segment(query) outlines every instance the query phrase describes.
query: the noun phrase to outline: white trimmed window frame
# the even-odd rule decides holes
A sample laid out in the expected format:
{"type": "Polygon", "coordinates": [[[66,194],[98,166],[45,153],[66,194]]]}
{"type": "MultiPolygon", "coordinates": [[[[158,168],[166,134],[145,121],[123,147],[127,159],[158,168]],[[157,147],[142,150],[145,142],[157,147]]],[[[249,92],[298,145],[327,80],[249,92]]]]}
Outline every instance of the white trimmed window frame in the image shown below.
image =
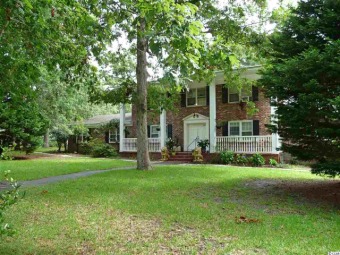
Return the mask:
{"type": "MultiPolygon", "coordinates": [[[[188,104],[189,94],[191,92],[187,92],[186,95],[186,107],[204,106],[206,106],[207,96],[206,87],[200,87],[198,88],[190,88],[191,91],[195,91],[195,104],[191,104],[191,105],[188,104]],[[202,90],[203,91],[204,89],[204,103],[202,104],[198,104],[198,90],[202,90]]],[[[203,100],[203,97],[201,97],[199,98],[203,100]]],[[[192,98],[193,97],[189,98],[192,99],[192,98]]]]}
{"type": "Polygon", "coordinates": [[[253,121],[251,120],[245,120],[241,121],[229,121],[228,124],[228,135],[231,136],[253,136],[253,121]],[[239,130],[239,131],[237,135],[236,134],[232,134],[231,129],[234,123],[235,125],[237,122],[239,130]],[[250,130],[244,130],[244,123],[250,123],[250,130]],[[251,134],[244,135],[242,134],[246,132],[251,133],[251,134]]]}
{"type": "Polygon", "coordinates": [[[150,125],[150,138],[160,138],[160,125],[150,125]]]}
{"type": "Polygon", "coordinates": [[[119,129],[117,128],[113,130],[109,130],[109,143],[118,143],[120,140],[120,136],[119,129]]]}
{"type": "Polygon", "coordinates": [[[228,91],[228,103],[239,103],[239,102],[248,100],[250,101],[252,97],[252,91],[246,91],[241,89],[241,91],[236,90],[238,89],[229,88],[228,91]],[[230,96],[232,95],[238,95],[238,100],[236,101],[231,101],[230,96]]]}

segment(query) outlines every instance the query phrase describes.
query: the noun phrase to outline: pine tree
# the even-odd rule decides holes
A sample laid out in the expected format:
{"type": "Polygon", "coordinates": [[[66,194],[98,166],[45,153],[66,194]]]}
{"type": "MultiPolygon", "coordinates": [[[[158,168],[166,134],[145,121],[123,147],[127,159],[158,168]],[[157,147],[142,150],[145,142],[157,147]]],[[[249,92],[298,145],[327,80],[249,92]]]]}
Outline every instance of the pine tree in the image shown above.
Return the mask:
{"type": "Polygon", "coordinates": [[[290,15],[270,38],[271,45],[269,54],[270,58],[268,65],[263,71],[263,77],[260,82],[265,88],[268,96],[273,97],[273,105],[277,107],[277,126],[270,126],[274,131],[278,131],[283,140],[282,149],[303,160],[314,160],[318,161],[313,166],[312,173],[326,175],[334,177],[340,174],[340,122],[339,118],[340,104],[340,42],[339,38],[340,10],[340,1],[322,0],[311,0],[309,1],[301,1],[296,9],[292,9],[290,15]]]}

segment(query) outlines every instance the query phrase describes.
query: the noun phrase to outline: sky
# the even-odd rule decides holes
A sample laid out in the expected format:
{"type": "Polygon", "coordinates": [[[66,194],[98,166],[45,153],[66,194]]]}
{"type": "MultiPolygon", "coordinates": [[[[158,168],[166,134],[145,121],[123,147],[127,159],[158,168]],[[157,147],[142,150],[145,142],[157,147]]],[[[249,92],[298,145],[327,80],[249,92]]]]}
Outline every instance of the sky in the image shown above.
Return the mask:
{"type": "MultiPolygon", "coordinates": [[[[286,7],[290,5],[296,6],[299,0],[267,0],[268,10],[270,12],[280,7],[280,4],[286,7]]],[[[119,46],[119,45],[124,47],[122,48],[128,48],[130,44],[128,42],[126,35],[122,34],[122,35],[119,39],[112,43],[111,47],[108,48],[113,51],[114,51],[118,50],[119,46]]],[[[272,23],[267,22],[264,26],[265,31],[268,32],[273,31],[274,27],[275,29],[275,24],[270,24],[272,23]]],[[[251,16],[247,19],[249,24],[258,22],[260,20],[255,16],[251,16]]],[[[220,7],[225,6],[228,2],[228,0],[217,0],[217,1],[220,7]]],[[[148,70],[148,71],[151,77],[155,78],[157,78],[152,76],[159,76],[160,74],[159,73],[155,73],[153,69],[148,70]]],[[[157,63],[157,59],[149,59],[149,63],[150,62],[154,64],[157,63]]],[[[96,63],[92,63],[96,66],[98,66],[98,64],[96,63]]],[[[247,0],[240,0],[241,2],[245,1],[249,1],[247,0]]]]}
{"type": "MultiPolygon", "coordinates": [[[[294,6],[296,6],[299,0],[266,0],[267,4],[267,11],[270,12],[280,7],[280,5],[284,7],[287,7],[291,5],[294,6]]],[[[275,28],[275,24],[270,24],[268,21],[266,25],[265,23],[265,31],[269,32],[274,30],[273,29],[275,28]]],[[[250,16],[248,19],[248,23],[251,24],[251,23],[255,23],[260,20],[254,15],[255,16],[250,16]]],[[[217,1],[221,7],[227,5],[230,0],[217,0],[217,1]]],[[[249,0],[235,0],[241,2],[247,1],[246,2],[249,0]]]]}

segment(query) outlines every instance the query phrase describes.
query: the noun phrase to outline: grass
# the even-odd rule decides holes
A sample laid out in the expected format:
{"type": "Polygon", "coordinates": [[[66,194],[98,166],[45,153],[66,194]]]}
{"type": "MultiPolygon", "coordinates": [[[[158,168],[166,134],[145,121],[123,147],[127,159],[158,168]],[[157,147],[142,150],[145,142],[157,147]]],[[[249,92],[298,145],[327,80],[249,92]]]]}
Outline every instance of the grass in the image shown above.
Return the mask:
{"type": "MultiPolygon", "coordinates": [[[[36,149],[35,152],[52,153],[56,153],[58,149],[58,147],[50,147],[46,148],[42,147],[40,147],[36,149]]],[[[15,157],[19,157],[26,156],[26,155],[25,151],[21,150],[12,150],[6,153],[8,156],[15,157]]]]}
{"type": "MultiPolygon", "coordinates": [[[[51,152],[54,153],[58,151],[58,147],[56,146],[54,147],[50,147],[44,148],[46,147],[41,147],[37,148],[36,152],[42,152],[47,153],[51,152]]],[[[61,150],[64,151],[64,150],[63,146],[61,150]]]]}
{"type": "Polygon", "coordinates": [[[112,168],[129,166],[133,166],[136,164],[134,162],[117,159],[101,159],[77,157],[70,158],[45,158],[30,160],[22,160],[4,161],[0,161],[0,175],[6,170],[11,170],[11,176],[16,180],[31,180],[35,179],[72,173],[84,171],[95,170],[108,169],[112,168]]]}
{"type": "Polygon", "coordinates": [[[334,207],[320,203],[310,202],[297,194],[290,193],[276,186],[265,185],[257,186],[257,182],[326,182],[321,178],[306,172],[247,168],[203,166],[158,166],[154,171],[144,172],[134,170],[126,171],[115,171],[47,186],[28,189],[26,197],[7,211],[6,220],[13,224],[19,233],[14,237],[0,240],[0,254],[8,255],[21,254],[235,254],[326,254],[330,251],[339,251],[340,229],[339,211],[334,207]],[[254,222],[239,221],[240,215],[254,222]]]}

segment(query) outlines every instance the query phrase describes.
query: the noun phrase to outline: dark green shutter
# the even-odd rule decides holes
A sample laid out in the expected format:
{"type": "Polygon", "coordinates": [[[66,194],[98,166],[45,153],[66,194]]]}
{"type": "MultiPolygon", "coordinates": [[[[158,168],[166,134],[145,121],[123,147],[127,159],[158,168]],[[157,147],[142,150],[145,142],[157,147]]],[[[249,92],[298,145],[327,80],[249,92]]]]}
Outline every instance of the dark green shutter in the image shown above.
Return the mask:
{"type": "Polygon", "coordinates": [[[147,127],[147,133],[149,139],[151,135],[151,128],[149,124],[147,127]]]}
{"type": "Polygon", "coordinates": [[[108,143],[109,143],[109,131],[106,131],[105,134],[105,142],[108,143]]]}
{"type": "Polygon", "coordinates": [[[228,89],[223,83],[222,88],[222,103],[228,103],[228,89]]]}
{"type": "Polygon", "coordinates": [[[259,120],[253,120],[253,134],[254,136],[258,136],[259,134],[259,130],[260,132],[259,127],[259,120]]]}
{"type": "Polygon", "coordinates": [[[167,137],[172,139],[173,133],[172,128],[172,124],[168,124],[167,127],[167,137]]]}
{"type": "Polygon", "coordinates": [[[228,122],[224,122],[222,128],[222,136],[228,136],[228,122]]]}
{"type": "Polygon", "coordinates": [[[254,86],[252,86],[252,101],[254,101],[254,102],[259,100],[259,92],[258,87],[254,86]]]}
{"type": "Polygon", "coordinates": [[[184,89],[181,93],[181,107],[186,107],[186,92],[184,89]]]}
{"type": "Polygon", "coordinates": [[[210,100],[209,95],[209,86],[206,86],[206,105],[209,106],[209,101],[210,103],[209,98],[210,100]]]}

